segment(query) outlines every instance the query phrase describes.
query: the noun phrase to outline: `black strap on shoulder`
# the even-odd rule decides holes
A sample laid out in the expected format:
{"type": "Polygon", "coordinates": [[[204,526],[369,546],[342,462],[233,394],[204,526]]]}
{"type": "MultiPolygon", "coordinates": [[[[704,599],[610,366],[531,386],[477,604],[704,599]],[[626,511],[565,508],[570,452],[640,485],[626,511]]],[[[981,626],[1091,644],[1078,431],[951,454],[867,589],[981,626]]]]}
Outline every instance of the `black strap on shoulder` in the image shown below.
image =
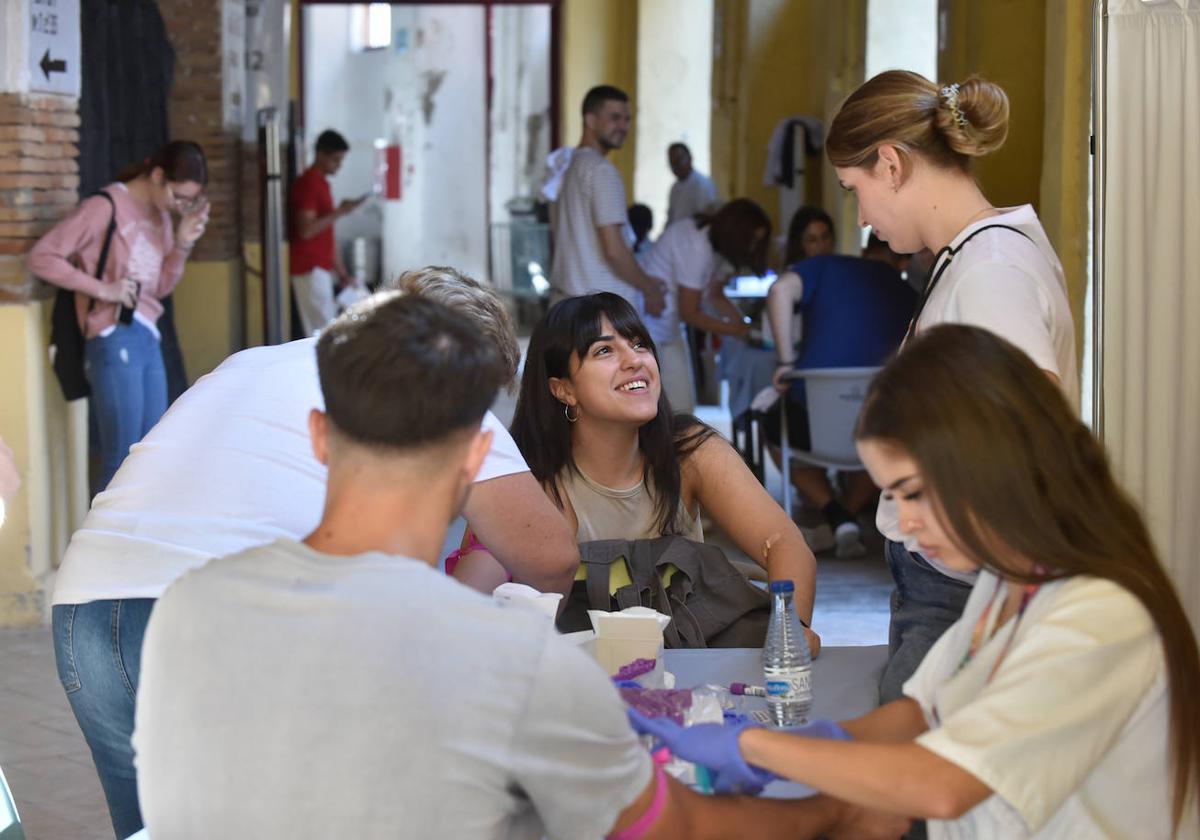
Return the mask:
{"type": "Polygon", "coordinates": [[[911,339],[915,334],[918,321],[938,282],[954,258],[973,238],[987,230],[996,229],[1008,230],[1018,234],[1027,239],[1032,243],[1033,241],[1026,233],[1015,227],[1002,224],[993,224],[983,226],[973,231],[955,247],[948,245],[942,248],[935,257],[935,266],[945,255],[946,259],[937,269],[927,284],[912,318],[905,336],[905,341],[911,339]]]}
{"type": "MultiPolygon", "coordinates": [[[[117,226],[115,201],[106,190],[100,190],[95,195],[103,197],[110,205],[111,209],[110,219],[97,263],[94,275],[97,279],[102,279],[106,266],[112,240],[117,226]]],[[[88,297],[88,312],[95,306],[96,298],[88,297]]]]}
{"type": "Polygon", "coordinates": [[[107,191],[102,190],[95,194],[101,196],[110,204],[112,211],[95,272],[95,277],[98,279],[102,278],[106,265],[111,244],[116,228],[116,211],[114,199],[107,191]]]}

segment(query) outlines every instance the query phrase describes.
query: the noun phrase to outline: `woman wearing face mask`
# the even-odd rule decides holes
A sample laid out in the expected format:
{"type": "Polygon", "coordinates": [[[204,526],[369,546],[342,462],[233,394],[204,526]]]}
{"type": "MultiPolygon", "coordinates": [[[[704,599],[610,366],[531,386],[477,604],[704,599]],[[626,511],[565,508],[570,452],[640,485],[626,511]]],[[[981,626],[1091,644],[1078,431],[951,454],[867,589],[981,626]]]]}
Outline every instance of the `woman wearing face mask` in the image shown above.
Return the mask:
{"type": "Polygon", "coordinates": [[[124,171],[117,181],[83,202],[36,243],[29,256],[30,271],[49,282],[75,292],[76,311],[85,341],[85,367],[92,394],[102,460],[98,488],[106,487],[128,451],[160,419],[167,406],[167,384],[156,323],[163,310],[161,299],[170,294],[182,276],[187,257],[207,224],[209,208],[203,193],[207,182],[207,166],[203,149],[193,142],[173,141],[144,161],[124,171]],[[105,266],[98,266],[109,226],[116,221],[105,266]]]}
{"type": "Polygon", "coordinates": [[[869,388],[856,434],[861,457],[886,497],[893,499],[904,534],[949,568],[978,574],[963,615],[934,645],[898,699],[855,721],[815,723],[801,736],[744,727],[681,728],[655,721],[636,721],[683,757],[764,781],[760,768],[807,784],[840,799],[929,820],[929,837],[1156,838],[1197,836],[1196,796],[1200,791],[1200,719],[1193,706],[1200,684],[1200,664],[1191,627],[1136,508],[1115,483],[1102,448],[1061,393],[1024,352],[982,328],[943,324],[924,333],[884,369],[869,388]]]}
{"type": "MultiPolygon", "coordinates": [[[[764,567],[770,578],[795,581],[797,612],[806,625],[811,621],[816,564],[799,531],[748,470],[738,453],[711,429],[689,415],[675,415],[661,386],[656,347],[632,307],[617,295],[603,293],[561,301],[553,307],[532,336],[511,433],[533,473],[567,519],[579,542],[608,539],[642,539],[677,533],[702,542],[701,509],[748,555],[764,567]]],[[[810,631],[809,639],[815,653],[820,640],[810,631]]]]}
{"type": "MultiPolygon", "coordinates": [[[[825,149],[843,187],[858,197],[860,225],[867,225],[897,253],[915,253],[926,247],[936,254],[934,267],[910,329],[910,337],[943,322],[973,324],[990,330],[1023,350],[1063,391],[1072,407],[1079,403],[1074,331],[1061,265],[1031,205],[999,209],[990,203],[971,174],[971,160],[1000,148],[1007,134],[1009,102],[1001,87],[979,78],[940,87],[913,72],[888,71],[869,80],[848,98],[832,121],[825,149]]],[[[886,553],[897,587],[893,602],[889,662],[881,681],[882,700],[898,698],[901,686],[936,639],[960,615],[974,577],[921,553],[912,540],[903,540],[894,505],[886,501],[879,506],[877,525],[887,539],[886,553]]],[[[941,409],[930,401],[930,413],[941,409]]]]}

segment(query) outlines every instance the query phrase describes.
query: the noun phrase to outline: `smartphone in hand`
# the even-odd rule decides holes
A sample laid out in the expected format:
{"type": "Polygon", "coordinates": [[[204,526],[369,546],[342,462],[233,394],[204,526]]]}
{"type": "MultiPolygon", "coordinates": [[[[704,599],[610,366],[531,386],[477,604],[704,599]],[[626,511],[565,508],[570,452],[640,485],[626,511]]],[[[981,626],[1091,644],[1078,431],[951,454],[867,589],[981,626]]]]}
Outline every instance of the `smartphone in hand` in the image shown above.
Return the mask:
{"type": "Polygon", "coordinates": [[[136,308],[136,301],[140,297],[141,281],[133,281],[136,287],[135,298],[135,305],[132,307],[122,304],[118,318],[120,323],[127,326],[131,324],[133,319],[133,315],[136,308]]]}

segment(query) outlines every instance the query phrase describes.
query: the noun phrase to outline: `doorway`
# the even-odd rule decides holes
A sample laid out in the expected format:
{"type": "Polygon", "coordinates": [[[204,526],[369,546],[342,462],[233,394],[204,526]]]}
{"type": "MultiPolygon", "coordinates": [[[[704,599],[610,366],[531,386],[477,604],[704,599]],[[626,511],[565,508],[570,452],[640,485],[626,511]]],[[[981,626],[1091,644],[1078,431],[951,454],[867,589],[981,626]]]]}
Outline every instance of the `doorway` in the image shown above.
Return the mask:
{"type": "Polygon", "coordinates": [[[481,280],[494,281],[504,270],[489,233],[490,227],[526,210],[534,197],[545,158],[557,137],[556,62],[557,2],[513,3],[501,2],[357,4],[305,2],[300,25],[302,122],[308,157],[315,137],[327,127],[340,131],[352,148],[332,185],[335,201],[370,193],[372,197],[360,210],[338,222],[337,240],[344,253],[357,240],[373,243],[383,278],[426,265],[451,265],[481,280]],[[396,192],[384,193],[384,160],[400,168],[396,192]],[[380,150],[389,147],[396,151],[390,157],[380,150]]]}

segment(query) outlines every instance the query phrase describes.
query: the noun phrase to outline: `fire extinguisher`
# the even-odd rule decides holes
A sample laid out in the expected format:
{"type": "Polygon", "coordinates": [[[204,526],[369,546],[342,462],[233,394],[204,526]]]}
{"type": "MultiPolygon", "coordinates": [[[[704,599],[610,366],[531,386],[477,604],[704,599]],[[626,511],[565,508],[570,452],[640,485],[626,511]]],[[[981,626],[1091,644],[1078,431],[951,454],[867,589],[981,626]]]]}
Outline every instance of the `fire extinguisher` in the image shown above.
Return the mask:
{"type": "Polygon", "coordinates": [[[375,182],[373,191],[387,200],[402,200],[403,162],[402,148],[398,138],[389,143],[381,139],[375,141],[376,164],[375,169],[375,182]]]}

